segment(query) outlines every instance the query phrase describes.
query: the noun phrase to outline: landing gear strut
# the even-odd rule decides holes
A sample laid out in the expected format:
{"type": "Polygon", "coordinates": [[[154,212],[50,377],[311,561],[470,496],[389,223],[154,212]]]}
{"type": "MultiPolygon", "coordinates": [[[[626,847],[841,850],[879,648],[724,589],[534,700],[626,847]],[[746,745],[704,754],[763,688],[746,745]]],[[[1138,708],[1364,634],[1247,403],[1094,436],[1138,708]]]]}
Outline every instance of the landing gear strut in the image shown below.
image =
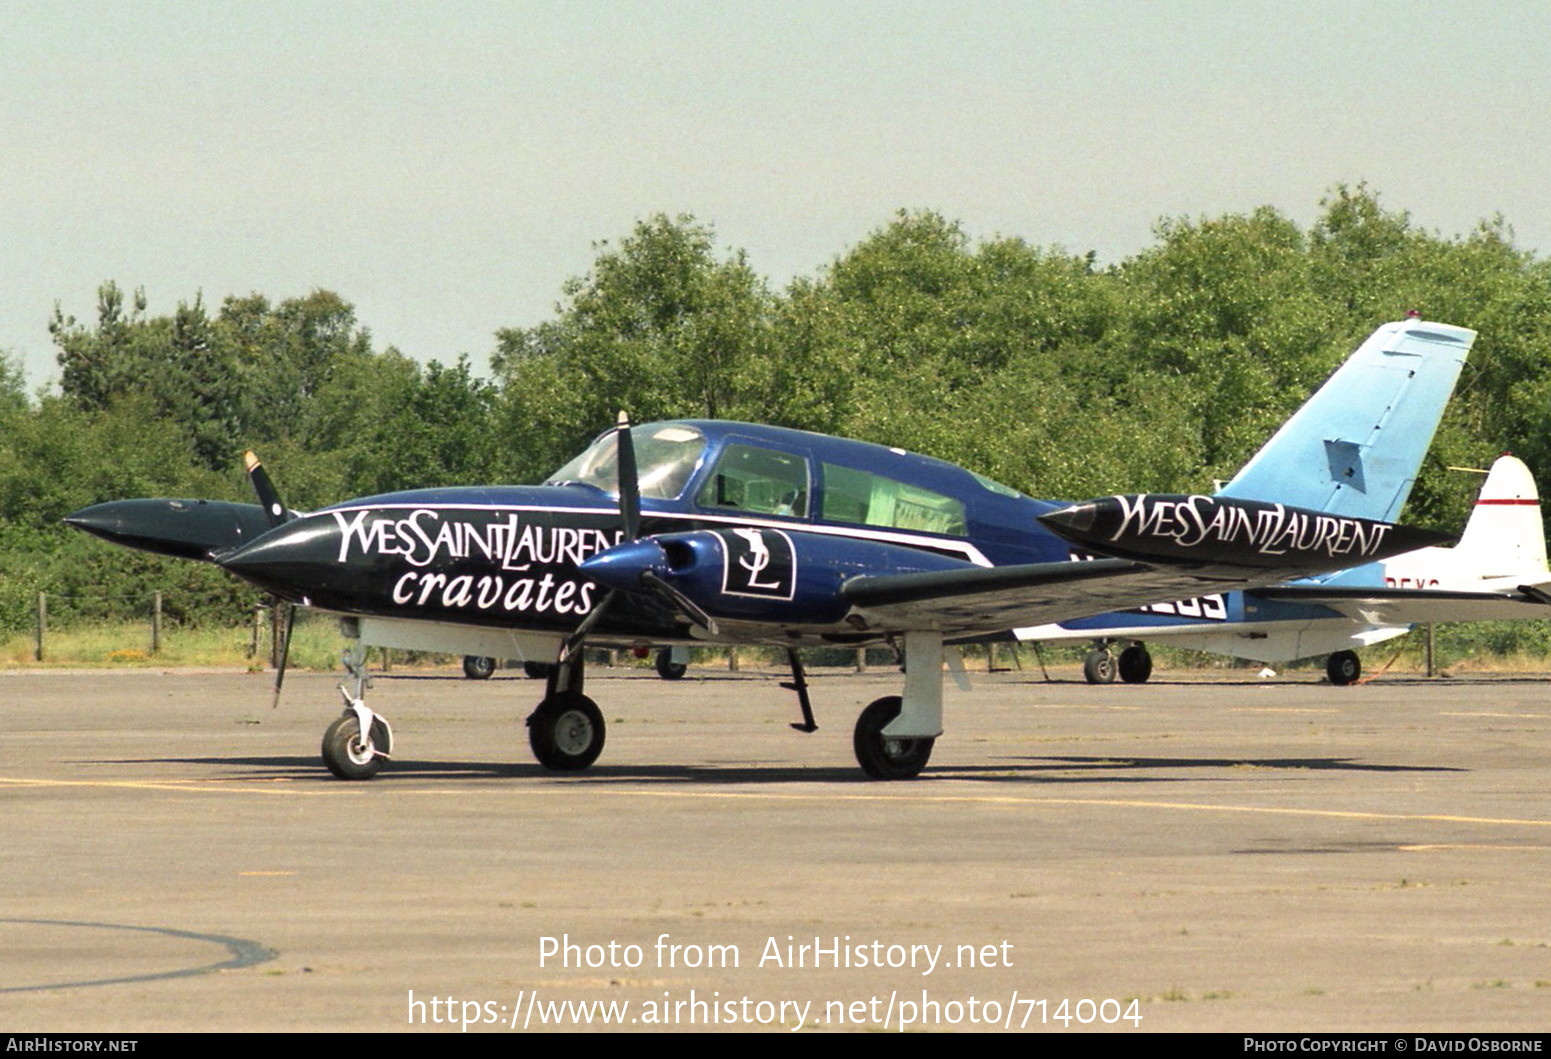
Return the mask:
{"type": "Polygon", "coordinates": [[[327,727],[322,740],[321,752],[325,765],[339,779],[364,780],[374,777],[392,751],[392,733],[386,719],[374,714],[364,703],[364,690],[370,683],[365,664],[366,648],[358,641],[343,652],[342,661],[353,681],[353,692],[342,683],[339,688],[345,704],[344,713],[327,727]]]}

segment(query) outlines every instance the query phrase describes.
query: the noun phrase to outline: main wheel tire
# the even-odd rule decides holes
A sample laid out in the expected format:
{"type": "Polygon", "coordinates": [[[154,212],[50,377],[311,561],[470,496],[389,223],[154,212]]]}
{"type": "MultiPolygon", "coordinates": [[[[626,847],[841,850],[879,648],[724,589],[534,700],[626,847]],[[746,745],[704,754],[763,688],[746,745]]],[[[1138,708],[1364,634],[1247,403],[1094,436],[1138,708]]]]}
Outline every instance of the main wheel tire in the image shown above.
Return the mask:
{"type": "Polygon", "coordinates": [[[1095,649],[1086,656],[1084,664],[1084,676],[1089,684],[1106,684],[1114,682],[1116,675],[1116,663],[1114,655],[1106,649],[1095,649]]]}
{"type": "Polygon", "coordinates": [[[325,765],[334,776],[347,780],[366,780],[375,776],[385,760],[377,754],[377,748],[390,748],[390,735],[386,725],[381,718],[373,718],[367,741],[363,744],[360,735],[359,719],[353,711],[348,711],[329,725],[322,739],[321,752],[325,765]]]}
{"type": "Polygon", "coordinates": [[[1117,669],[1120,680],[1125,683],[1138,684],[1147,682],[1153,672],[1153,660],[1145,647],[1139,644],[1135,644],[1122,651],[1118,658],[1117,669]]]}
{"type": "Polygon", "coordinates": [[[489,679],[496,670],[497,664],[494,658],[483,656],[466,655],[463,660],[463,670],[467,678],[473,680],[482,680],[489,679]]]}
{"type": "Polygon", "coordinates": [[[883,735],[883,729],[898,716],[902,707],[902,697],[891,696],[877,699],[862,711],[855,726],[853,745],[858,764],[869,777],[882,780],[912,779],[919,775],[928,762],[935,742],[935,738],[890,738],[883,735]]]}
{"type": "Polygon", "coordinates": [[[1337,686],[1345,686],[1355,683],[1361,675],[1361,661],[1355,652],[1349,650],[1332,653],[1327,660],[1327,676],[1331,684],[1337,686]]]}
{"type": "Polygon", "coordinates": [[[605,723],[600,710],[590,698],[575,692],[565,692],[544,700],[528,719],[530,745],[537,760],[546,768],[557,771],[579,771],[591,765],[602,752],[605,740],[605,723]]]}
{"type": "Polygon", "coordinates": [[[685,676],[687,669],[687,665],[673,661],[671,649],[664,648],[658,651],[656,656],[655,667],[658,674],[663,680],[678,680],[685,676]]]}
{"type": "Polygon", "coordinates": [[[552,668],[550,664],[540,662],[526,661],[523,665],[523,670],[526,677],[530,679],[547,679],[552,668]]]}

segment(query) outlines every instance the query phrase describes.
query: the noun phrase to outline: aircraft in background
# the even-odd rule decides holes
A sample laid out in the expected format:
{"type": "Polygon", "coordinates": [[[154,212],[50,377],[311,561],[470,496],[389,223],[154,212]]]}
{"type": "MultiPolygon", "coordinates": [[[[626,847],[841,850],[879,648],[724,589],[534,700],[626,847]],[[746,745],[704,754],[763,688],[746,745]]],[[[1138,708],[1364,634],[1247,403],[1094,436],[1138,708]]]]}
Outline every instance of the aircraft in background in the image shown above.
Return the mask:
{"type": "Polygon", "coordinates": [[[605,741],[604,715],[583,691],[582,645],[776,644],[788,653],[804,731],[816,730],[798,647],[888,643],[904,650],[903,694],[877,699],[863,710],[853,730],[853,749],[864,772],[878,779],[912,778],[923,769],[942,730],[943,664],[962,672],[950,644],[1025,625],[1057,622],[1211,592],[1261,587],[1387,558],[1444,538],[1393,524],[1475,335],[1465,329],[1410,320],[1380,327],[1224,488],[1212,496],[1139,494],[1071,503],[1034,499],[949,463],[882,446],[770,426],[699,420],[630,425],[624,419],[540,486],[427,489],[360,498],[301,516],[289,511],[257,459],[247,460],[259,505],[166,499],[118,500],[77,511],[67,522],[119,544],[209,561],[286,600],[340,615],[343,632],[357,640],[343,714],[324,732],[324,763],[341,778],[369,778],[392,752],[392,728],[364,703],[364,644],[547,662],[546,692],[527,720],[531,750],[546,768],[576,771],[596,761],[605,741]]]}
{"type": "MultiPolygon", "coordinates": [[[[462,666],[465,676],[472,680],[489,679],[500,668],[503,661],[512,661],[520,663],[525,675],[531,679],[545,679],[549,670],[548,662],[526,661],[520,659],[504,660],[484,656],[464,655],[462,666]]],[[[659,648],[655,654],[654,667],[660,678],[666,680],[681,680],[687,673],[689,658],[688,648],[681,646],[659,648]]],[[[637,658],[646,658],[652,655],[650,648],[642,646],[632,649],[637,658]]]]}
{"type": "Polygon", "coordinates": [[[1526,464],[1506,453],[1493,463],[1458,544],[1453,548],[1429,547],[1319,578],[1262,589],[1207,595],[1074,622],[1014,630],[1017,639],[1027,641],[1100,641],[1085,661],[1084,674],[1091,683],[1145,682],[1153,667],[1143,640],[1277,665],[1327,653],[1327,678],[1335,685],[1353,684],[1361,675],[1361,663],[1355,649],[1394,639],[1420,623],[1551,618],[1551,579],[1537,487],[1526,464]],[[1109,645],[1129,642],[1116,657],[1109,645]]]}

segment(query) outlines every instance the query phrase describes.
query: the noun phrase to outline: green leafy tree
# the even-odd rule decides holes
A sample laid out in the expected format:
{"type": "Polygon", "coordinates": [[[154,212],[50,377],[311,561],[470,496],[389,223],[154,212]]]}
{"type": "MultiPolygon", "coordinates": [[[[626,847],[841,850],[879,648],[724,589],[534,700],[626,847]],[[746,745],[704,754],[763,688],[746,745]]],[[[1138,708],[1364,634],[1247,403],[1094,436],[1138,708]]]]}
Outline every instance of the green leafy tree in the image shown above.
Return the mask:
{"type": "Polygon", "coordinates": [[[533,328],[502,330],[491,362],[502,384],[508,434],[516,439],[509,466],[523,478],[543,477],[625,408],[636,421],[676,417],[762,418],[767,406],[764,385],[769,379],[771,297],[741,252],[719,258],[711,229],[686,216],[672,219],[660,215],[641,223],[617,248],[602,243],[590,273],[567,282],[557,318],[533,328]]]}

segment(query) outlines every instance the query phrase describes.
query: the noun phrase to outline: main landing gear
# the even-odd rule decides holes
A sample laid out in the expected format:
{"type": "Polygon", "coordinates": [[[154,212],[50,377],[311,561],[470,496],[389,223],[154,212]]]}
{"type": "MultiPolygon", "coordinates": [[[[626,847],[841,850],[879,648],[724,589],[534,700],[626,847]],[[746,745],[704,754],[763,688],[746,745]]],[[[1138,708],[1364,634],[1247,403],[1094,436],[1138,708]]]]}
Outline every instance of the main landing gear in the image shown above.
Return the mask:
{"type": "Polygon", "coordinates": [[[935,743],[934,738],[884,736],[884,729],[900,715],[903,699],[899,696],[887,696],[873,701],[860,715],[854,730],[853,747],[858,763],[870,778],[885,780],[910,779],[919,775],[928,762],[935,743]]]}
{"type": "MultiPolygon", "coordinates": [[[[859,765],[870,778],[888,780],[909,779],[918,776],[927,765],[941,727],[941,708],[943,652],[940,635],[928,633],[906,634],[907,669],[905,695],[880,698],[863,710],[853,732],[853,748],[859,765]]],[[[584,675],[578,650],[569,660],[558,663],[551,671],[545,697],[526,720],[533,755],[543,767],[555,771],[581,771],[595,762],[605,746],[605,721],[599,708],[582,690],[584,675]]],[[[787,651],[793,678],[781,686],[797,693],[802,719],[791,727],[808,734],[816,730],[805,671],[796,649],[787,651]]]]}
{"type": "Polygon", "coordinates": [[[1361,663],[1357,654],[1349,649],[1330,654],[1326,667],[1327,676],[1331,684],[1337,686],[1345,686],[1355,683],[1361,675],[1361,663]]]}
{"type": "Polygon", "coordinates": [[[581,771],[594,763],[604,748],[606,732],[605,720],[595,702],[582,693],[584,671],[581,650],[574,650],[569,658],[550,667],[547,677],[546,696],[526,719],[532,752],[540,764],[553,771],[581,771]]]}
{"type": "MultiPolygon", "coordinates": [[[[655,662],[656,671],[661,679],[668,680],[677,680],[683,678],[687,671],[687,661],[674,658],[676,651],[672,648],[664,647],[657,652],[655,662]]],[[[680,649],[679,653],[688,654],[680,649]]]]}
{"type": "Polygon", "coordinates": [[[1122,682],[1138,684],[1148,682],[1153,670],[1153,660],[1144,645],[1135,643],[1122,650],[1117,658],[1110,650],[1108,644],[1102,644],[1094,648],[1087,656],[1084,663],[1084,676],[1088,683],[1095,684],[1113,683],[1117,676],[1122,682]]]}
{"type": "Polygon", "coordinates": [[[600,710],[592,700],[579,692],[562,692],[546,697],[527,719],[530,745],[537,760],[546,768],[557,771],[579,771],[591,765],[602,752],[605,740],[605,723],[600,710]]]}

